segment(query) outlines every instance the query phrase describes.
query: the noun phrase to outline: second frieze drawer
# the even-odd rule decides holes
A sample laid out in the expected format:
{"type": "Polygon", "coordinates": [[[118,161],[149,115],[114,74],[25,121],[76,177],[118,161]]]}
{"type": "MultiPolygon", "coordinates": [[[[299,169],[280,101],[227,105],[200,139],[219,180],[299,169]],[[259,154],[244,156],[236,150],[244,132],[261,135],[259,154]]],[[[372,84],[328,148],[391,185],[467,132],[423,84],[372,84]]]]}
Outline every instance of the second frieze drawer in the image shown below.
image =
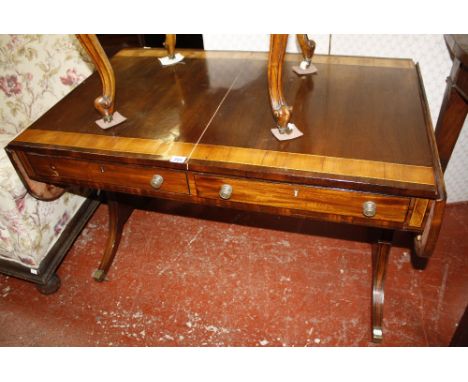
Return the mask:
{"type": "Polygon", "coordinates": [[[409,198],[388,196],[359,192],[281,183],[247,180],[233,178],[199,175],[195,175],[196,190],[199,197],[251,204],[309,211],[315,212],[381,220],[404,223],[409,205],[409,198]]]}

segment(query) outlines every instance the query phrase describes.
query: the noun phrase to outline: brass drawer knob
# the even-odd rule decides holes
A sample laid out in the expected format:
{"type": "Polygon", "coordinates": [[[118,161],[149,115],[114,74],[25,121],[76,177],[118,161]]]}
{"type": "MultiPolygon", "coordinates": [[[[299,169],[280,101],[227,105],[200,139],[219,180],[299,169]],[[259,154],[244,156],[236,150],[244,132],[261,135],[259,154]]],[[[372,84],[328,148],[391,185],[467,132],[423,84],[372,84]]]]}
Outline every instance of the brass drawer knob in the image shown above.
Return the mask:
{"type": "Polygon", "coordinates": [[[154,175],[151,180],[150,183],[153,188],[158,189],[161,187],[164,181],[164,178],[160,175],[154,175]]]}
{"type": "Polygon", "coordinates": [[[232,193],[233,190],[231,185],[227,184],[223,184],[220,189],[219,194],[220,197],[225,200],[229,199],[231,197],[232,193]]]}
{"type": "Polygon", "coordinates": [[[367,201],[363,203],[363,215],[367,217],[374,217],[376,214],[376,203],[371,201],[367,201]]]}

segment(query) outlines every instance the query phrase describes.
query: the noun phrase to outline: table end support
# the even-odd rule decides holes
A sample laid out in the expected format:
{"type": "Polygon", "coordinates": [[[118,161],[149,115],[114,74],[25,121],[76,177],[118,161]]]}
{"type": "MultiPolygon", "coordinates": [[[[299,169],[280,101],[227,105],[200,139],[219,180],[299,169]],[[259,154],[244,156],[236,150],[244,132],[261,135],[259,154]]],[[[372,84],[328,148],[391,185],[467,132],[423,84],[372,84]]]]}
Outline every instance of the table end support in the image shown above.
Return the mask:
{"type": "Polygon", "coordinates": [[[115,257],[121,239],[124,226],[131,214],[134,208],[131,205],[121,202],[117,193],[108,192],[106,193],[109,207],[109,233],[105,250],[98,268],[93,274],[93,277],[96,281],[100,282],[104,281],[115,257]]]}
{"type": "Polygon", "coordinates": [[[393,231],[382,230],[379,238],[373,247],[372,257],[373,269],[372,301],[372,341],[379,344],[383,338],[383,330],[382,325],[383,317],[384,295],[384,284],[387,266],[393,238],[393,231]]]}

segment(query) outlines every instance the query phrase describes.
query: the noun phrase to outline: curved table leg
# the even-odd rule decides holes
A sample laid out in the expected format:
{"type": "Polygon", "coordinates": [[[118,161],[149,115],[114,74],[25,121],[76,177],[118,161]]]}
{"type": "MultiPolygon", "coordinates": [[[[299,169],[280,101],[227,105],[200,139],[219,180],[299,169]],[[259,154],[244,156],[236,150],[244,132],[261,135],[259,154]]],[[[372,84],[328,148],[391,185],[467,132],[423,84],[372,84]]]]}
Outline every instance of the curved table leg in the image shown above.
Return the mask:
{"type": "Polygon", "coordinates": [[[377,242],[374,246],[372,255],[373,259],[373,275],[372,298],[372,342],[380,342],[383,336],[382,325],[384,298],[384,283],[387,265],[392,242],[393,232],[391,231],[382,231],[381,235],[377,242]]]}
{"type": "Polygon", "coordinates": [[[104,281],[108,271],[111,266],[120,242],[124,226],[134,208],[130,205],[123,203],[119,200],[118,194],[109,192],[107,194],[109,210],[109,234],[105,250],[98,269],[94,272],[93,277],[96,281],[104,281]]]}
{"type": "Polygon", "coordinates": [[[268,66],[268,82],[270,101],[273,114],[278,129],[281,134],[287,133],[291,130],[288,126],[289,120],[290,122],[292,108],[287,105],[283,95],[282,84],[282,70],[285,52],[288,38],[288,34],[272,34],[270,38],[270,46],[268,66]]]}
{"type": "Polygon", "coordinates": [[[115,77],[113,69],[96,35],[82,34],[76,34],[77,38],[88,53],[93,61],[100,76],[103,88],[102,95],[96,98],[94,102],[95,107],[103,117],[104,122],[108,122],[112,121],[114,111],[115,89],[115,77]]]}
{"type": "Polygon", "coordinates": [[[171,59],[174,59],[175,57],[176,34],[166,34],[166,37],[164,45],[168,53],[168,57],[171,59]]]}

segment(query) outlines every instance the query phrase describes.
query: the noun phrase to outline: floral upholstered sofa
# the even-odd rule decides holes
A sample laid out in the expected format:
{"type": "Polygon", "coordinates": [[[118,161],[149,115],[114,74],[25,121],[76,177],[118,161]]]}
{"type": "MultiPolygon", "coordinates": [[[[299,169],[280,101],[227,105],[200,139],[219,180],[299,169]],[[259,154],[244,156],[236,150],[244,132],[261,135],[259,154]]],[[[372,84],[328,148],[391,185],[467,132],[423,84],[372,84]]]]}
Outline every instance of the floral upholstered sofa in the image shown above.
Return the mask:
{"type": "MultiPolygon", "coordinates": [[[[76,222],[77,211],[81,210],[81,216],[88,200],[80,196],[67,193],[55,201],[47,202],[37,200],[27,192],[10,161],[4,149],[6,145],[82,81],[92,73],[93,66],[74,35],[0,35],[0,229],[0,272],[35,282],[39,285],[39,290],[45,293],[50,293],[58,289],[60,281],[54,272],[86,220],[82,215],[79,223],[76,222]]],[[[87,204],[87,219],[91,213],[87,204]]]]}

